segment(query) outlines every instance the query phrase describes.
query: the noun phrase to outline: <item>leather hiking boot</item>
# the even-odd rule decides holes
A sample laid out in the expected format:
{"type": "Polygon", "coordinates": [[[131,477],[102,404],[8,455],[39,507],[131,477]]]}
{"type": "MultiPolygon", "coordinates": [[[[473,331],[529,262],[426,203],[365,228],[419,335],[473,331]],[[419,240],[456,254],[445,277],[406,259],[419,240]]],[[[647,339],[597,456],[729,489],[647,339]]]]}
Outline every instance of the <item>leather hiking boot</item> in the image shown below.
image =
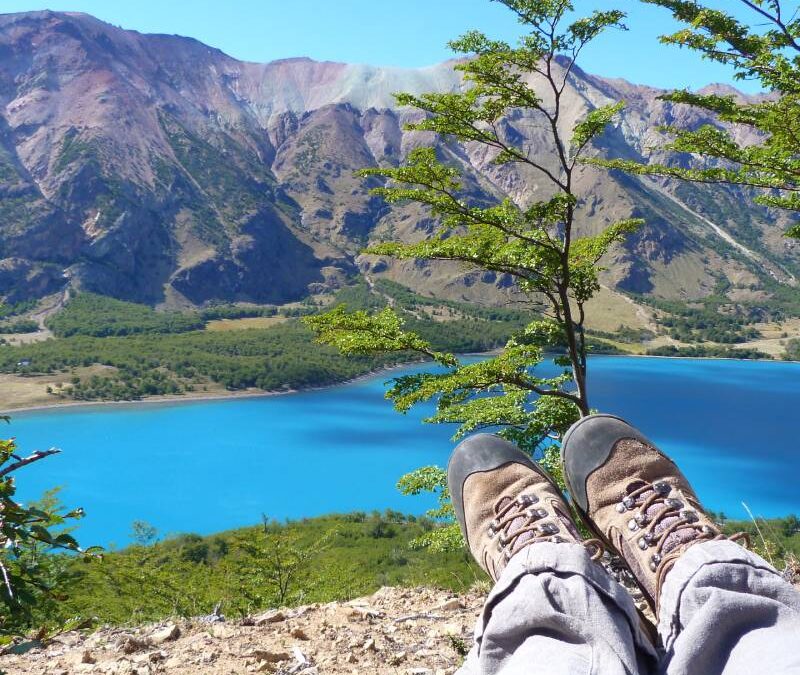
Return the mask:
{"type": "Polygon", "coordinates": [[[460,443],[452,453],[448,466],[448,483],[456,516],[469,549],[480,566],[496,581],[512,556],[528,546],[541,541],[579,543],[594,547],[596,558],[602,554],[600,543],[595,541],[583,542],[571,517],[569,509],[559,489],[545,471],[514,445],[497,436],[489,434],[477,434],[460,443]]]}
{"type": "Polygon", "coordinates": [[[575,423],[565,435],[562,444],[562,457],[565,480],[577,510],[587,524],[603,542],[624,559],[657,615],[657,602],[664,579],[682,553],[692,544],[713,539],[725,538],[711,518],[705,513],[689,483],[675,463],[637,430],[621,419],[608,415],[591,415],[575,423]]]}

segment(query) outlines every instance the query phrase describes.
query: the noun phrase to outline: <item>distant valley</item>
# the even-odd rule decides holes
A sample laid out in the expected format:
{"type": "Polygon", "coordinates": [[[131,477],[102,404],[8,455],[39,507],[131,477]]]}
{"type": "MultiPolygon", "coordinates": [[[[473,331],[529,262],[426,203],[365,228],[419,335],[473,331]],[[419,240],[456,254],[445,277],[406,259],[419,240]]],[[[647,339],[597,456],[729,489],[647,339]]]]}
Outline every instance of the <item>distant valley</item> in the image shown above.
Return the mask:
{"type": "MultiPolygon", "coordinates": [[[[44,12],[0,15],[0,340],[15,347],[0,354],[3,384],[19,406],[62,397],[86,400],[253,388],[287,388],[339,381],[387,363],[342,364],[341,358],[320,350],[299,370],[295,367],[311,339],[292,319],[339,301],[368,310],[394,303],[420,332],[438,338],[442,347],[468,351],[496,347],[528,318],[509,277],[456,265],[393,261],[360,254],[366,245],[388,239],[412,241],[428,236],[436,224],[415,206],[387,207],[354,172],[362,167],[399,164],[415,146],[436,144],[439,155],[461,169],[471,199],[484,204],[509,197],[523,206],[547,194],[537,177],[516,166],[495,166],[480,148],[403,130],[419,113],[396,105],[392,92],[453,91],[463,86],[451,62],[414,70],[289,59],[263,64],[240,62],[191,38],[126,31],[83,14],[44,12]],[[244,361],[236,345],[251,342],[255,368],[239,377],[244,361]],[[235,351],[238,366],[224,360],[235,351]]],[[[753,205],[745,190],[632,177],[587,166],[578,178],[585,200],[579,230],[590,235],[618,218],[643,217],[647,225],[610,255],[588,321],[597,351],[721,356],[773,357],[800,355],[799,244],[782,236],[790,216],[753,205]]],[[[597,106],[624,99],[626,106],[619,123],[602,136],[593,151],[603,156],[689,162],[689,157],[663,157],[659,125],[696,126],[711,121],[693,110],[661,101],[658,90],[575,71],[569,76],[563,100],[569,125],[597,106]]],[[[547,133],[522,109],[504,119],[501,132],[548,163],[547,133]]],[[[741,94],[714,84],[708,90],[741,94]]]]}

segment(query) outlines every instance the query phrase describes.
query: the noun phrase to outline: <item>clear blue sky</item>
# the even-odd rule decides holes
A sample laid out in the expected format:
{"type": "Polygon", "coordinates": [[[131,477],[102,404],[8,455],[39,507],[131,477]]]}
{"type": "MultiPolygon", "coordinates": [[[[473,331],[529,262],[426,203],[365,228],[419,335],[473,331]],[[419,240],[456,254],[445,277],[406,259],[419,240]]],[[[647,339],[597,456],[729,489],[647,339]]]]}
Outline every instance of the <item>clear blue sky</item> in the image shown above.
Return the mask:
{"type": "MultiPolygon", "coordinates": [[[[44,9],[85,12],[127,29],[190,36],[220,49],[238,59],[262,62],[301,55],[321,60],[413,67],[434,64],[452,56],[445,43],[468,29],[478,28],[493,36],[510,40],[519,34],[519,26],[507,8],[487,0],[23,0],[1,0],[0,11],[11,12],[44,9]]],[[[662,87],[699,87],[711,82],[733,82],[729,69],[700,60],[697,54],[658,44],[658,35],[677,28],[667,11],[632,0],[576,0],[578,13],[615,7],[628,11],[630,32],[608,34],[585,52],[581,63],[586,71],[610,77],[624,77],[632,82],[662,87]]],[[[734,5],[733,0],[712,0],[717,6],[734,5]]],[[[751,83],[736,85],[750,92],[757,88],[751,83]]]]}

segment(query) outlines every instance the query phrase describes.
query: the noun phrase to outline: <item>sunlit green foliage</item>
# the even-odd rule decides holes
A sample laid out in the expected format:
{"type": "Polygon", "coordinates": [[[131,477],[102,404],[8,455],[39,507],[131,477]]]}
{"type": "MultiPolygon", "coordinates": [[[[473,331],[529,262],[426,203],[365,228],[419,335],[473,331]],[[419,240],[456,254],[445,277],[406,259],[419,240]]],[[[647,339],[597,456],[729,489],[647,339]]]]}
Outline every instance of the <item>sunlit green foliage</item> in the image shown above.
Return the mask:
{"type": "Polygon", "coordinates": [[[52,551],[63,550],[91,554],[94,550],[82,551],[74,537],[64,528],[68,521],[83,517],[82,508],[64,512],[53,493],[46,495],[40,502],[33,504],[22,504],[15,499],[16,487],[14,473],[59,451],[54,449],[34,452],[27,456],[20,455],[14,440],[0,440],[0,641],[31,625],[45,613],[54,612],[57,598],[66,577],[64,559],[52,556],[52,551]]]}
{"type": "MultiPolygon", "coordinates": [[[[687,104],[714,114],[723,125],[710,124],[694,129],[669,127],[664,130],[674,138],[664,149],[694,155],[706,161],[689,167],[679,162],[667,164],[643,164],[633,160],[592,160],[602,165],[641,174],[668,176],[695,182],[741,185],[757,189],[756,202],[765,205],[800,211],[800,24],[796,4],[774,0],[735,0],[730,3],[748,9],[750,18],[738,19],[727,9],[715,9],[695,0],[641,0],[669,9],[675,18],[687,26],[674,34],[662,37],[662,42],[697,51],[702,57],[732,67],[738,79],[758,80],[773,96],[745,102],[729,95],[691,93],[685,90],[669,93],[660,98],[678,104],[687,104]],[[756,132],[759,142],[740,142],[742,127],[756,132]]],[[[791,236],[800,237],[800,226],[794,226],[787,233],[791,236]]]]}

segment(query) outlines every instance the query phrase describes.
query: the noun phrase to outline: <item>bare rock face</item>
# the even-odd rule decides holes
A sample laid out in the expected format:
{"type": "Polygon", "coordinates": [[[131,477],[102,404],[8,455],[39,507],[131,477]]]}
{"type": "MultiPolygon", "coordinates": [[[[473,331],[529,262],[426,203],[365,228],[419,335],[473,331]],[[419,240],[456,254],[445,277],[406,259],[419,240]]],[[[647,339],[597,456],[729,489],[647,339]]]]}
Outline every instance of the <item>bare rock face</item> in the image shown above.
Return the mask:
{"type": "MultiPolygon", "coordinates": [[[[217,300],[282,303],[332,288],[358,273],[358,254],[365,244],[390,237],[414,242],[436,227],[428,214],[411,205],[390,210],[368,190],[378,184],[353,176],[360,167],[397,164],[415,147],[436,142],[428,135],[403,130],[416,113],[396,107],[392,92],[453,91],[463,86],[451,63],[413,71],[291,59],[265,64],[242,63],[193,39],[124,31],[83,14],[44,11],[0,15],[0,300],[39,297],[69,285],[154,305],[169,299],[197,305],[217,300]]],[[[610,258],[607,284],[646,293],[691,297],[707,293],[721,273],[733,279],[749,273],[785,280],[800,269],[800,250],[779,237],[787,220],[757,207],[742,209],[744,195],[738,191],[646,181],[587,168],[578,179],[586,198],[580,229],[590,234],[619,218],[641,214],[649,226],[610,258]],[[751,252],[733,246],[714,226],[751,252]]],[[[619,125],[605,134],[595,152],[621,157],[665,159],[652,149],[662,141],[656,127],[667,123],[697,125],[708,121],[691,109],[658,100],[659,90],[592,76],[575,69],[569,79],[562,101],[566,120],[577,119],[594,107],[624,98],[628,105],[619,125]]],[[[442,156],[465,170],[465,185],[475,199],[486,202],[508,197],[523,205],[546,195],[547,185],[522,167],[493,165],[491,152],[469,145],[439,145],[442,156]]],[[[382,260],[371,271],[445,297],[499,299],[508,292],[503,279],[477,280],[458,266],[430,269],[382,260]]],[[[549,139],[540,121],[526,111],[514,111],[500,126],[509,139],[535,149],[547,163],[549,139]]]]}
{"type": "Polygon", "coordinates": [[[349,675],[353,673],[452,675],[463,661],[465,650],[471,643],[472,630],[484,598],[475,592],[458,597],[441,590],[384,587],[369,597],[348,601],[273,610],[243,620],[209,623],[201,619],[127,629],[104,628],[91,634],[69,633],[59,636],[49,644],[21,655],[0,655],[0,669],[12,675],[69,675],[76,673],[156,675],[164,672],[173,675],[227,675],[231,673],[261,673],[349,675]]]}

